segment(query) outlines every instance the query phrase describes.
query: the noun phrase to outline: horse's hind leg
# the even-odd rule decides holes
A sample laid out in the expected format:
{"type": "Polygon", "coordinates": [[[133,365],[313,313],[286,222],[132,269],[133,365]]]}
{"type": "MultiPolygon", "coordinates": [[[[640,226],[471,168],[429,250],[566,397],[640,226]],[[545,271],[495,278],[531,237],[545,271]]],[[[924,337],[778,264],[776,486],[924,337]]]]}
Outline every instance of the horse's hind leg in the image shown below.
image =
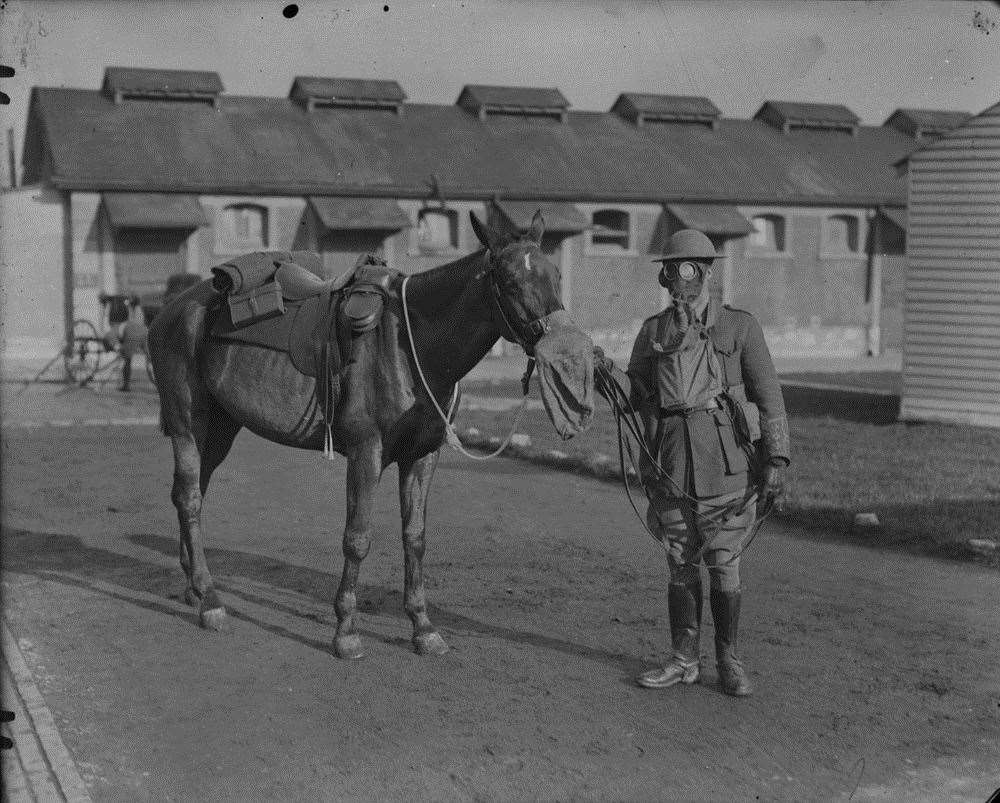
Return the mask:
{"type": "MultiPolygon", "coordinates": [[[[218,405],[213,404],[199,449],[200,458],[199,485],[202,503],[212,475],[228,454],[235,438],[242,426],[218,405]]],[[[193,579],[190,530],[186,532],[182,523],[180,543],[180,561],[187,580],[185,599],[190,605],[200,605],[200,599],[194,585],[193,579]]]]}
{"type": "Polygon", "coordinates": [[[417,653],[424,655],[441,655],[448,651],[447,645],[432,624],[428,616],[422,572],[422,564],[425,548],[426,503],[432,477],[438,460],[439,452],[435,451],[412,463],[406,464],[401,463],[399,469],[399,483],[405,568],[404,593],[404,607],[413,624],[412,642],[417,653]]]}
{"type": "Polygon", "coordinates": [[[343,539],[344,568],[335,601],[335,606],[338,622],[334,644],[336,655],[341,658],[359,658],[363,656],[360,638],[354,630],[354,618],[356,611],[356,591],[360,564],[369,551],[371,526],[375,495],[381,471],[381,450],[375,443],[361,448],[348,459],[346,483],[347,497],[347,519],[343,539]]]}
{"type": "MultiPolygon", "coordinates": [[[[201,448],[193,433],[171,436],[174,453],[174,476],[171,497],[177,511],[181,540],[180,556],[182,565],[188,578],[188,598],[200,600],[199,617],[203,627],[218,630],[223,626],[226,614],[215,590],[205,557],[201,529],[202,485],[202,450],[206,444],[207,435],[201,439],[201,448]]],[[[212,428],[206,426],[206,432],[212,428]]]]}

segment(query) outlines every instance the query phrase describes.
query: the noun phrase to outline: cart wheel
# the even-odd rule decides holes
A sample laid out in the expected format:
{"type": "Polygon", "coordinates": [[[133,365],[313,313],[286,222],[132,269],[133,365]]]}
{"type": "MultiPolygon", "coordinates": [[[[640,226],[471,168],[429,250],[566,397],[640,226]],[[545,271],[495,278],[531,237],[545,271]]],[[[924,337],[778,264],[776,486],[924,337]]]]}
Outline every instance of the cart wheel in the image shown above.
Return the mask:
{"type": "Polygon", "coordinates": [[[67,344],[64,356],[64,363],[67,379],[77,383],[83,382],[100,368],[101,360],[104,350],[104,345],[93,323],[85,319],[76,319],[73,324],[73,339],[67,344]]]}

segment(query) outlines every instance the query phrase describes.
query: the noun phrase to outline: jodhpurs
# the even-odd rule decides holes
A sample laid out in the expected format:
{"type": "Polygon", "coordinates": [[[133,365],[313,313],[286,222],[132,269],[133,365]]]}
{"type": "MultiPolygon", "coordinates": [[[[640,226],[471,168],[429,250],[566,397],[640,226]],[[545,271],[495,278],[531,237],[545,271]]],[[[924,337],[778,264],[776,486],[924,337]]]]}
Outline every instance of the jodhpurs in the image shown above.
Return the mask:
{"type": "Polygon", "coordinates": [[[707,540],[710,544],[703,554],[705,564],[708,568],[711,587],[726,591],[735,591],[740,588],[739,559],[728,562],[740,549],[756,518],[756,495],[749,500],[744,511],[725,520],[724,506],[743,497],[743,493],[739,492],[692,500],[657,492],[651,496],[647,517],[648,526],[667,548],[671,583],[693,584],[699,575],[698,565],[690,565],[707,540]]]}

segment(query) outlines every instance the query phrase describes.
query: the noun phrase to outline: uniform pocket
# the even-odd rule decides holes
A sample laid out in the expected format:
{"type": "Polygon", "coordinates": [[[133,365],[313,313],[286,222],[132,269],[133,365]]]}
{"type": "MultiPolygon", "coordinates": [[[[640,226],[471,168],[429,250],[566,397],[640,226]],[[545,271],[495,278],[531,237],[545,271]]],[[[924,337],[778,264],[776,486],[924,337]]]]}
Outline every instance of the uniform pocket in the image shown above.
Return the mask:
{"type": "Polygon", "coordinates": [[[713,340],[713,345],[723,369],[726,385],[728,386],[742,383],[742,369],[740,363],[740,353],[734,340],[713,340]]]}
{"type": "Polygon", "coordinates": [[[726,475],[732,475],[744,473],[748,470],[747,458],[743,451],[737,444],[730,419],[723,413],[716,413],[714,416],[720,445],[725,464],[726,475]]]}

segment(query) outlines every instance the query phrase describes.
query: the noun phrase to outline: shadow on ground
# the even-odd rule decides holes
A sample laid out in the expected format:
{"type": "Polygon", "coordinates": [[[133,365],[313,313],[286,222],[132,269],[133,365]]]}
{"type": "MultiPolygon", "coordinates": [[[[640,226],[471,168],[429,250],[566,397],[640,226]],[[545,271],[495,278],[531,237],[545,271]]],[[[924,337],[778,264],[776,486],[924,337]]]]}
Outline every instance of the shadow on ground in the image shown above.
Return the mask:
{"type": "Polygon", "coordinates": [[[798,415],[830,417],[848,421],[881,425],[896,423],[900,409],[900,396],[860,392],[817,389],[795,386],[786,386],[782,388],[787,412],[791,416],[798,415]]]}
{"type": "MultiPolygon", "coordinates": [[[[172,569],[112,551],[86,545],[79,537],[65,534],[32,532],[18,529],[6,529],[3,538],[4,570],[31,574],[47,580],[83,587],[161,614],[175,616],[197,626],[197,611],[179,606],[185,581],[179,568],[172,569]],[[94,583],[111,585],[121,590],[112,590],[94,583]],[[153,601],[146,594],[162,598],[163,602],[153,601]],[[145,596],[132,596],[129,591],[145,596]]],[[[281,591],[296,593],[332,608],[339,576],[252,553],[217,548],[205,550],[209,566],[215,577],[241,577],[281,591]]],[[[532,647],[538,647],[609,664],[629,677],[645,665],[641,657],[608,651],[539,633],[472,618],[429,604],[429,613],[436,626],[445,631],[465,632],[532,647]]],[[[358,611],[365,615],[394,617],[406,621],[401,590],[362,584],[358,591],[358,611]]],[[[320,642],[238,610],[229,610],[230,615],[331,655],[335,621],[330,618],[330,639],[320,642]]],[[[327,618],[219,582],[220,590],[281,613],[326,623],[327,618]]],[[[153,534],[134,534],[127,537],[130,542],[174,558],[177,554],[177,540],[153,534]]],[[[394,638],[359,627],[358,632],[366,637],[409,649],[409,639],[394,638]]]]}

